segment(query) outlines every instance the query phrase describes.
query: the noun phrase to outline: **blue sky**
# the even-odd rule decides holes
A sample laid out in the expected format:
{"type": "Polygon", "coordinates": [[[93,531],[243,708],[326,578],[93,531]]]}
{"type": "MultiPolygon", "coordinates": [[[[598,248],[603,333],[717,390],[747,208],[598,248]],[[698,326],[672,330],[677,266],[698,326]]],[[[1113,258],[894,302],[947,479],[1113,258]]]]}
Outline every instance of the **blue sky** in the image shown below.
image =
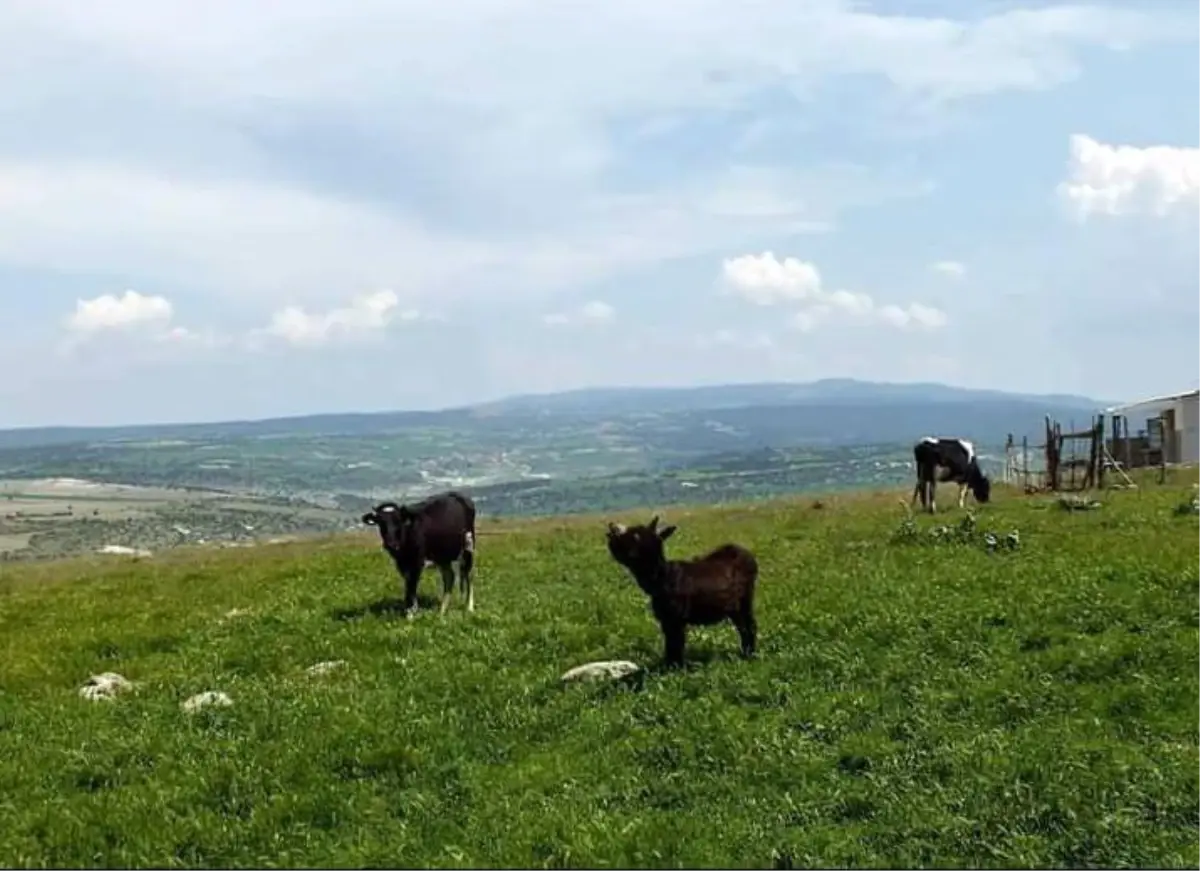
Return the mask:
{"type": "Polygon", "coordinates": [[[1098,3],[775,0],[553,4],[516,0],[238,2],[6,0],[0,7],[0,367],[0,426],[166,421],[441,406],[511,394],[591,385],[676,384],[853,377],[1129,398],[1196,386],[1200,367],[1200,66],[1197,7],[1191,2],[1098,3]]]}

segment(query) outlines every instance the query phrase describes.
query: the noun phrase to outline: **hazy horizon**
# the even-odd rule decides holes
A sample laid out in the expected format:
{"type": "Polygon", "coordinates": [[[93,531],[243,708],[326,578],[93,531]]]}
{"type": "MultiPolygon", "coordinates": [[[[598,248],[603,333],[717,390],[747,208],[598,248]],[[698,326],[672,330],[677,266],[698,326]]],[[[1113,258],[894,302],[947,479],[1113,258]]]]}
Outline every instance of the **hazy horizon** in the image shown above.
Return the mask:
{"type": "Polygon", "coordinates": [[[884,389],[929,386],[967,392],[995,393],[1018,400],[1064,397],[1102,405],[1110,400],[1076,394],[1045,393],[1001,390],[987,387],[965,387],[951,383],[918,381],[896,382],[832,377],[810,381],[717,382],[681,385],[665,384],[627,385],[617,384],[601,384],[534,393],[512,393],[461,404],[427,407],[388,407],[373,409],[352,408],[344,409],[322,409],[249,417],[240,417],[125,420],[113,423],[56,423],[9,426],[0,418],[0,432],[64,429],[112,429],[208,425],[337,416],[440,413],[477,408],[518,400],[548,399],[590,392],[611,392],[698,391],[716,389],[808,387],[830,382],[850,382],[867,387],[884,389]]]}

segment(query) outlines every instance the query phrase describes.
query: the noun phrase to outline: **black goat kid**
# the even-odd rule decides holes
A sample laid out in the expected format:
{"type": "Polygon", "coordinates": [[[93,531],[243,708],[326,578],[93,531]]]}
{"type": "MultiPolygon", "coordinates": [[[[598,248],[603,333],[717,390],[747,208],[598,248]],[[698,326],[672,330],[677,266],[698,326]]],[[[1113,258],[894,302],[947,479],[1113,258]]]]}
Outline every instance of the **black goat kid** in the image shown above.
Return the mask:
{"type": "Polygon", "coordinates": [[[667,560],[663,543],[677,530],[674,524],[658,530],[659,517],[655,516],[648,524],[629,527],[613,523],[608,524],[607,547],[614,560],[627,569],[650,599],[652,611],[660,626],[665,641],[665,660],[669,666],[683,665],[687,626],[716,624],[728,619],[738,631],[743,657],[754,656],[757,639],[757,626],[753,611],[753,600],[758,571],[757,561],[751,552],[736,544],[725,544],[703,556],[692,560],[667,560]]]}
{"type": "Polygon", "coordinates": [[[473,501],[466,495],[453,491],[434,496],[414,505],[401,505],[386,501],[362,516],[362,523],[377,527],[383,548],[389,553],[404,581],[405,591],[405,609],[408,616],[415,614],[418,606],[417,595],[419,581],[426,563],[436,565],[443,579],[442,614],[447,610],[455,579],[453,562],[457,561],[460,586],[466,595],[468,611],[474,611],[475,605],[472,572],[474,564],[476,511],[473,501]]]}

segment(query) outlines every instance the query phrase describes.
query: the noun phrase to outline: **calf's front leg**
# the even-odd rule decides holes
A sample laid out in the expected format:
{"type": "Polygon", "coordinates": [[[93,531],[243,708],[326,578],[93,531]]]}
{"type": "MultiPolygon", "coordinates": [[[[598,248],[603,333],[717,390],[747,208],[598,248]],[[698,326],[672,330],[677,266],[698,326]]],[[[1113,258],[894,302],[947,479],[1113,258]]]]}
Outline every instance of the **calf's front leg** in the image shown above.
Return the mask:
{"type": "Polygon", "coordinates": [[[422,568],[418,566],[417,570],[405,572],[403,576],[405,589],[404,610],[406,618],[412,618],[417,612],[419,608],[417,594],[422,568]]]}
{"type": "Polygon", "coordinates": [[[664,639],[664,659],[668,667],[679,667],[683,665],[686,640],[686,628],[683,624],[671,621],[663,623],[662,628],[664,639]]]}

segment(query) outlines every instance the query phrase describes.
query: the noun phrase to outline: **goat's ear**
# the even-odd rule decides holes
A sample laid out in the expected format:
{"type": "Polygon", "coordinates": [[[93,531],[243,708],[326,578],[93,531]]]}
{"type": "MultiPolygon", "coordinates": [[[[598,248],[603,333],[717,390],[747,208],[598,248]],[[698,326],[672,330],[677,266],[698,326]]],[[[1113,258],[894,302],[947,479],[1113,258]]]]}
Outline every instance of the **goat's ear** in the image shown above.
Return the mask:
{"type": "Polygon", "coordinates": [[[373,512],[368,512],[363,514],[361,519],[363,524],[370,525],[376,525],[377,521],[377,515],[373,512]]]}
{"type": "Polygon", "coordinates": [[[677,525],[670,525],[657,532],[659,539],[664,541],[671,537],[677,530],[677,525]]]}

